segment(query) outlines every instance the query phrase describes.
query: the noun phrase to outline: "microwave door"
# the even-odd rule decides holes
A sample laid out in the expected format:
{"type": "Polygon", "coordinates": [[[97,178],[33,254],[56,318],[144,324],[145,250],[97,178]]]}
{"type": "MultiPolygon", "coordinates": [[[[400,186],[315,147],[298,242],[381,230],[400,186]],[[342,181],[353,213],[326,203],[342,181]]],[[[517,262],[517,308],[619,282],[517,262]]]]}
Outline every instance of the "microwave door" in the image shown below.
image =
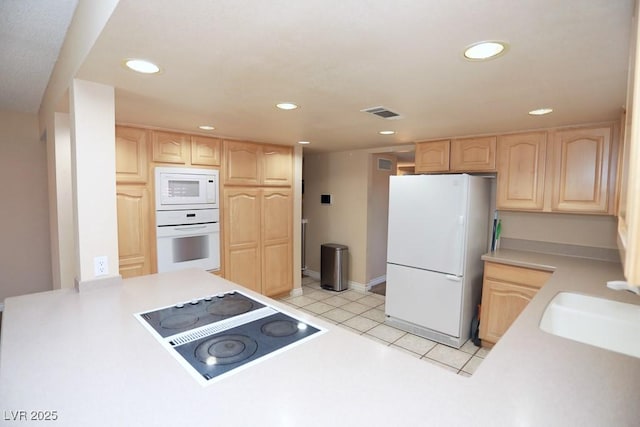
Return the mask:
{"type": "Polygon", "coordinates": [[[181,168],[156,168],[156,210],[172,210],[218,208],[218,170],[212,170],[181,168]]]}

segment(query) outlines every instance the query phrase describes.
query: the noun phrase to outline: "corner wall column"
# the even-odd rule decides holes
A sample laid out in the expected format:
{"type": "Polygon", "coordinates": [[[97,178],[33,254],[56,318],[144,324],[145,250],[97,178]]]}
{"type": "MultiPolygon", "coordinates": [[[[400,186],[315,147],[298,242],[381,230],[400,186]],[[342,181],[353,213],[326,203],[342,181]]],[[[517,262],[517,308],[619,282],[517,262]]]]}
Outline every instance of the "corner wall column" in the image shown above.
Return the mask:
{"type": "Polygon", "coordinates": [[[71,156],[73,191],[74,223],[76,258],[76,284],[81,291],[85,285],[91,285],[98,281],[105,284],[107,279],[120,280],[118,264],[118,239],[115,170],[115,96],[113,87],[76,79],[72,83],[70,90],[71,130],[71,156]],[[96,257],[106,257],[106,274],[96,275],[95,267],[96,257]]]}

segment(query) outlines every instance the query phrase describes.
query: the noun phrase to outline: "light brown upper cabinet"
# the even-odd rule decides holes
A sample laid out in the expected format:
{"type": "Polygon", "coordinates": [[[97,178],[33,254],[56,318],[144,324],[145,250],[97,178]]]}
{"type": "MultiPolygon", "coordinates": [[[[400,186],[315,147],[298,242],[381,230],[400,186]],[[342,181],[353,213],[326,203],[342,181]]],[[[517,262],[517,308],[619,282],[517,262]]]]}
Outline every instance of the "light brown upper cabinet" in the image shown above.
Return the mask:
{"type": "Polygon", "coordinates": [[[612,124],[607,126],[587,127],[503,135],[498,137],[497,158],[497,178],[496,205],[498,210],[514,210],[594,214],[611,214],[615,212],[614,200],[616,164],[610,162],[614,155],[616,146],[614,142],[616,127],[612,124]]]}
{"type": "Polygon", "coordinates": [[[444,172],[449,172],[450,148],[451,140],[442,140],[440,141],[429,141],[416,143],[415,154],[415,173],[444,172]]]}
{"type": "Polygon", "coordinates": [[[148,132],[144,129],[120,126],[116,126],[115,132],[116,138],[116,183],[136,183],[143,184],[147,182],[147,144],[148,132]]]}
{"type": "Polygon", "coordinates": [[[488,137],[466,138],[448,140],[416,142],[415,157],[415,173],[454,172],[468,172],[495,171],[496,136],[488,137]]]}
{"type": "Polygon", "coordinates": [[[273,186],[292,186],[292,171],[293,163],[292,148],[287,146],[264,145],[262,148],[262,184],[273,186]]]}
{"type": "Polygon", "coordinates": [[[188,164],[191,145],[189,135],[160,131],[152,131],[152,162],[180,164],[188,164]]]}
{"type": "Polygon", "coordinates": [[[553,140],[553,177],[551,209],[556,212],[595,213],[605,214],[609,212],[609,164],[612,145],[612,126],[601,127],[559,130],[554,133],[553,140]]]}
{"type": "Polygon", "coordinates": [[[225,185],[241,185],[258,186],[262,185],[277,186],[291,186],[292,182],[293,156],[291,147],[261,144],[237,141],[223,141],[224,161],[223,169],[225,185]]]}
{"type": "Polygon", "coordinates": [[[547,132],[531,132],[527,133],[499,136],[497,143],[497,186],[496,203],[497,209],[512,210],[543,210],[544,202],[544,190],[547,132]]]}
{"type": "Polygon", "coordinates": [[[450,170],[456,172],[495,171],[496,165],[496,136],[490,136],[488,137],[479,137],[473,138],[455,139],[451,141],[450,156],[451,157],[450,170]]]}
{"type": "Polygon", "coordinates": [[[191,136],[191,164],[201,166],[220,166],[220,148],[221,142],[219,139],[215,138],[200,136],[191,136]]]}

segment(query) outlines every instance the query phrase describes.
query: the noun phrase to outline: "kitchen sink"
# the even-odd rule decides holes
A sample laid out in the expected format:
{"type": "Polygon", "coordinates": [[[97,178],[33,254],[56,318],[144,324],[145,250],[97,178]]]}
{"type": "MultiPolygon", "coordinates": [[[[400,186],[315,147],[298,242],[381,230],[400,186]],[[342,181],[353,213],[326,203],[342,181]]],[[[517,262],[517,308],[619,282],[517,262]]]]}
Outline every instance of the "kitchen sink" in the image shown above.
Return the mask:
{"type": "Polygon", "coordinates": [[[566,292],[560,292],[552,299],[545,310],[540,323],[540,329],[551,334],[604,349],[640,358],[640,305],[629,304],[581,294],[566,292]]]}

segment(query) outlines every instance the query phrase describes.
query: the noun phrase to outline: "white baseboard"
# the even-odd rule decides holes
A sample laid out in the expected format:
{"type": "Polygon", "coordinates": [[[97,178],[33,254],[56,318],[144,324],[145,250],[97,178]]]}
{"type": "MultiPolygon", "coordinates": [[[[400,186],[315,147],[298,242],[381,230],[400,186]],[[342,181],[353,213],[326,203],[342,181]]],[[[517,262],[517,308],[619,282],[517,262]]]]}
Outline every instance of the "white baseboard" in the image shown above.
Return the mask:
{"type": "Polygon", "coordinates": [[[121,285],[123,280],[122,276],[118,275],[111,276],[102,278],[95,278],[90,280],[80,281],[75,277],[75,287],[78,292],[85,292],[90,290],[99,289],[104,287],[108,287],[116,285],[121,285]]]}
{"type": "Polygon", "coordinates": [[[303,274],[305,276],[307,276],[312,278],[315,280],[320,281],[321,278],[320,273],[309,269],[306,269],[303,274]]]}
{"type": "MultiPolygon", "coordinates": [[[[369,283],[365,284],[353,281],[348,281],[348,288],[352,290],[364,293],[370,290],[374,286],[378,284],[382,283],[386,281],[386,275],[380,276],[371,280],[369,283]]],[[[306,269],[303,274],[315,280],[320,281],[321,279],[320,273],[309,269],[306,269]]]]}
{"type": "Polygon", "coordinates": [[[368,289],[367,290],[367,285],[357,282],[353,281],[349,281],[348,287],[351,291],[352,290],[362,293],[365,293],[368,289]]]}
{"type": "Polygon", "coordinates": [[[302,296],[303,295],[303,291],[302,288],[295,288],[290,291],[289,296],[292,297],[302,296]]]}
{"type": "Polygon", "coordinates": [[[371,280],[367,285],[367,290],[370,290],[372,287],[382,283],[386,282],[386,275],[381,275],[383,276],[380,276],[371,280]]]}

